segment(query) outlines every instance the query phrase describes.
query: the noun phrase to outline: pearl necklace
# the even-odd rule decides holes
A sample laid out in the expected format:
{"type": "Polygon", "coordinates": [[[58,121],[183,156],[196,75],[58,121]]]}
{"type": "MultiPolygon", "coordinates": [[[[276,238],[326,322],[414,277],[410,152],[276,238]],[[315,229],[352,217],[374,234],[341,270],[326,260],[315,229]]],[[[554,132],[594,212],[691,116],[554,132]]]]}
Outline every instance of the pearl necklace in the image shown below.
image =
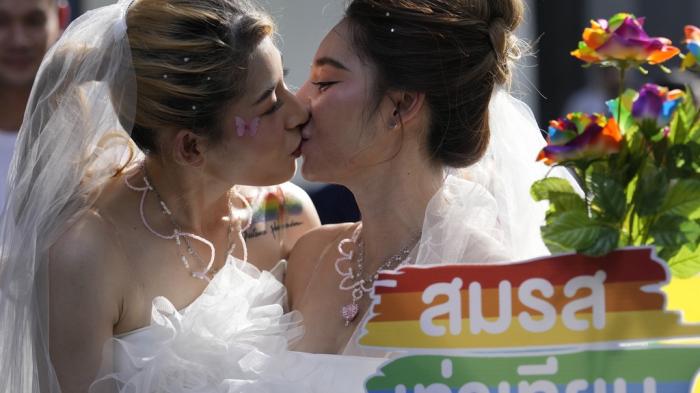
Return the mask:
{"type": "Polygon", "coordinates": [[[341,281],[338,288],[343,291],[352,291],[352,303],[345,305],[341,308],[341,315],[344,321],[346,328],[356,318],[359,312],[359,303],[366,293],[371,291],[380,271],[385,270],[393,270],[401,265],[409,262],[408,256],[420,238],[420,235],[415,237],[403,248],[398,253],[388,257],[376,271],[370,276],[364,277],[364,241],[358,240],[361,233],[361,224],[355,230],[351,238],[347,238],[340,241],[337,248],[340,256],[335,262],[335,267],[336,271],[341,277],[341,281]],[[356,246],[357,248],[357,271],[356,273],[351,265],[356,246]],[[349,244],[353,244],[353,249],[347,252],[344,247],[349,244]],[[348,269],[342,269],[346,263],[348,269]]]}
{"type": "MultiPolygon", "coordinates": [[[[165,240],[174,240],[177,246],[181,261],[192,277],[209,283],[219,269],[212,269],[216,255],[216,251],[212,242],[198,235],[182,231],[175,221],[170,210],[158,192],[152,185],[144,170],[143,182],[145,187],[133,186],[125,175],[125,184],[129,189],[142,193],[139,206],[139,211],[142,222],[148,231],[158,238],[165,240]],[[153,192],[158,200],[162,213],[169,218],[174,228],[171,235],[162,234],[152,228],[145,216],[145,201],[149,192],[153,192]],[[210,251],[209,261],[205,264],[203,259],[192,246],[190,240],[196,240],[206,245],[210,251]],[[189,259],[182,251],[183,242],[190,257],[198,260],[200,266],[206,266],[202,271],[193,270],[189,259]]],[[[252,220],[251,207],[247,200],[234,188],[233,194],[242,201],[247,212],[247,223],[245,227],[241,227],[241,220],[235,218],[233,203],[229,194],[229,223],[227,233],[228,244],[227,255],[231,255],[235,249],[236,245],[233,236],[233,222],[237,222],[237,237],[243,248],[243,261],[247,261],[247,247],[242,233],[250,227],[252,220]]]]}

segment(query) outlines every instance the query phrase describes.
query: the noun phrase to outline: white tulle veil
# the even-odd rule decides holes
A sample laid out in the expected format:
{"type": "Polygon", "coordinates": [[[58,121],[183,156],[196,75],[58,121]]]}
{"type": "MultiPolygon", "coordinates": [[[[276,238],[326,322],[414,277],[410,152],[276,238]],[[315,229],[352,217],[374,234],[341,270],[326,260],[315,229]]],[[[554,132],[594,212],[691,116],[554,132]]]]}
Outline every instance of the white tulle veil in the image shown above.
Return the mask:
{"type": "MultiPolygon", "coordinates": [[[[501,87],[494,90],[489,107],[489,119],[491,138],[486,154],[477,164],[465,169],[446,168],[446,178],[443,187],[432,199],[426,211],[422,234],[416,258],[418,264],[487,262],[521,260],[549,254],[540,236],[540,227],[544,222],[547,205],[533,201],[529,191],[532,183],[548,175],[549,167],[535,161],[538,153],[545,143],[536,121],[529,107],[512,96],[505,88],[501,87]]],[[[568,176],[564,172],[558,172],[558,176],[568,176]]]]}
{"type": "Polygon", "coordinates": [[[136,86],[129,45],[126,34],[125,14],[131,0],[121,0],[116,4],[86,13],[73,22],[45,57],[38,72],[21,127],[9,175],[8,196],[0,228],[0,393],[61,392],[50,359],[48,333],[48,292],[47,265],[49,248],[69,225],[72,219],[89,207],[105,182],[134,156],[128,136],[134,118],[136,98],[136,86]]]}
{"type": "MultiPolygon", "coordinates": [[[[575,182],[565,170],[553,170],[535,159],[546,142],[529,107],[511,95],[504,86],[494,90],[489,106],[490,143],[484,157],[476,164],[464,169],[444,168],[445,177],[443,185],[431,199],[426,209],[421,238],[405,263],[423,265],[504,262],[514,262],[550,254],[540,236],[540,227],[544,222],[548,205],[543,202],[535,202],[529,194],[532,183],[547,176],[556,176],[566,178],[576,187],[575,182]]],[[[393,355],[383,350],[359,346],[358,340],[364,333],[364,326],[360,324],[349,341],[344,351],[346,355],[381,357],[393,355]]]]}

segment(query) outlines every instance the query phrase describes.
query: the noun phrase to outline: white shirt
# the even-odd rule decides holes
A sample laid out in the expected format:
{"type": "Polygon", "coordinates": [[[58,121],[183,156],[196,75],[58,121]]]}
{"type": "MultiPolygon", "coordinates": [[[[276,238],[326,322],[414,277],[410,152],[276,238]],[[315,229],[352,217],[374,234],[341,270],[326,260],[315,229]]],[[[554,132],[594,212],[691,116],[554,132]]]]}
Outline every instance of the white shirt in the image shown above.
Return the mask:
{"type": "Polygon", "coordinates": [[[17,131],[8,131],[0,129],[0,211],[4,209],[6,197],[7,181],[7,177],[14,150],[15,144],[17,137],[17,131]]]}

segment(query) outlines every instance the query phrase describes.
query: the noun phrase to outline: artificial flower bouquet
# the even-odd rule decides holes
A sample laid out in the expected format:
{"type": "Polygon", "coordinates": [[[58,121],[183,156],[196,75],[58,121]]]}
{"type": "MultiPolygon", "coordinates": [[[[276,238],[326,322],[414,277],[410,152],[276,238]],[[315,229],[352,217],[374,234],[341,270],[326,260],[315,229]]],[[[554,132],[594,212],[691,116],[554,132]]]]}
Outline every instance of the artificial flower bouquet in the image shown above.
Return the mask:
{"type": "Polygon", "coordinates": [[[578,252],[593,256],[604,255],[619,247],[654,245],[659,256],[666,261],[675,277],[693,277],[700,272],[700,122],[700,109],[691,91],[670,90],[662,86],[646,84],[638,91],[624,89],[625,73],[636,69],[646,75],[646,65],[659,66],[666,72],[672,72],[664,64],[678,55],[683,59],[680,68],[687,72],[698,71],[700,58],[700,29],[691,25],[685,28],[687,55],[665,38],[651,37],[644,31],[644,19],[620,12],[608,20],[591,21],[591,26],[584,31],[582,41],[572,55],[585,62],[586,66],[597,65],[617,68],[622,79],[620,96],[608,102],[609,114],[572,113],[551,122],[548,131],[548,144],[540,153],[538,159],[551,166],[567,167],[577,180],[580,191],[562,178],[548,177],[533,184],[531,192],[535,199],[549,201],[546,223],[542,228],[543,239],[552,252],[578,252]]]}

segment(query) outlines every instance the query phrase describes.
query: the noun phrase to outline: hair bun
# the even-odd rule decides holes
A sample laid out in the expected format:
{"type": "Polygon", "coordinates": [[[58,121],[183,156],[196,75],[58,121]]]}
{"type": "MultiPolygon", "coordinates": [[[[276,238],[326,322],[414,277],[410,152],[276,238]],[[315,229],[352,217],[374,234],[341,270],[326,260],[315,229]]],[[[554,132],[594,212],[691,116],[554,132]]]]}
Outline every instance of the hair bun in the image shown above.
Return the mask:
{"type": "Polygon", "coordinates": [[[376,67],[375,101],[389,89],[410,90],[424,93],[430,110],[430,123],[426,138],[426,151],[431,159],[443,166],[466,167],[477,162],[485,152],[489,141],[488,106],[495,86],[510,81],[510,62],[518,53],[514,31],[522,19],[522,0],[353,0],[345,13],[352,36],[352,43],[358,54],[376,67]]]}
{"type": "Polygon", "coordinates": [[[490,20],[488,27],[488,31],[490,43],[499,61],[505,57],[507,48],[506,49],[507,36],[509,33],[504,19],[500,17],[497,17],[490,20]]]}

